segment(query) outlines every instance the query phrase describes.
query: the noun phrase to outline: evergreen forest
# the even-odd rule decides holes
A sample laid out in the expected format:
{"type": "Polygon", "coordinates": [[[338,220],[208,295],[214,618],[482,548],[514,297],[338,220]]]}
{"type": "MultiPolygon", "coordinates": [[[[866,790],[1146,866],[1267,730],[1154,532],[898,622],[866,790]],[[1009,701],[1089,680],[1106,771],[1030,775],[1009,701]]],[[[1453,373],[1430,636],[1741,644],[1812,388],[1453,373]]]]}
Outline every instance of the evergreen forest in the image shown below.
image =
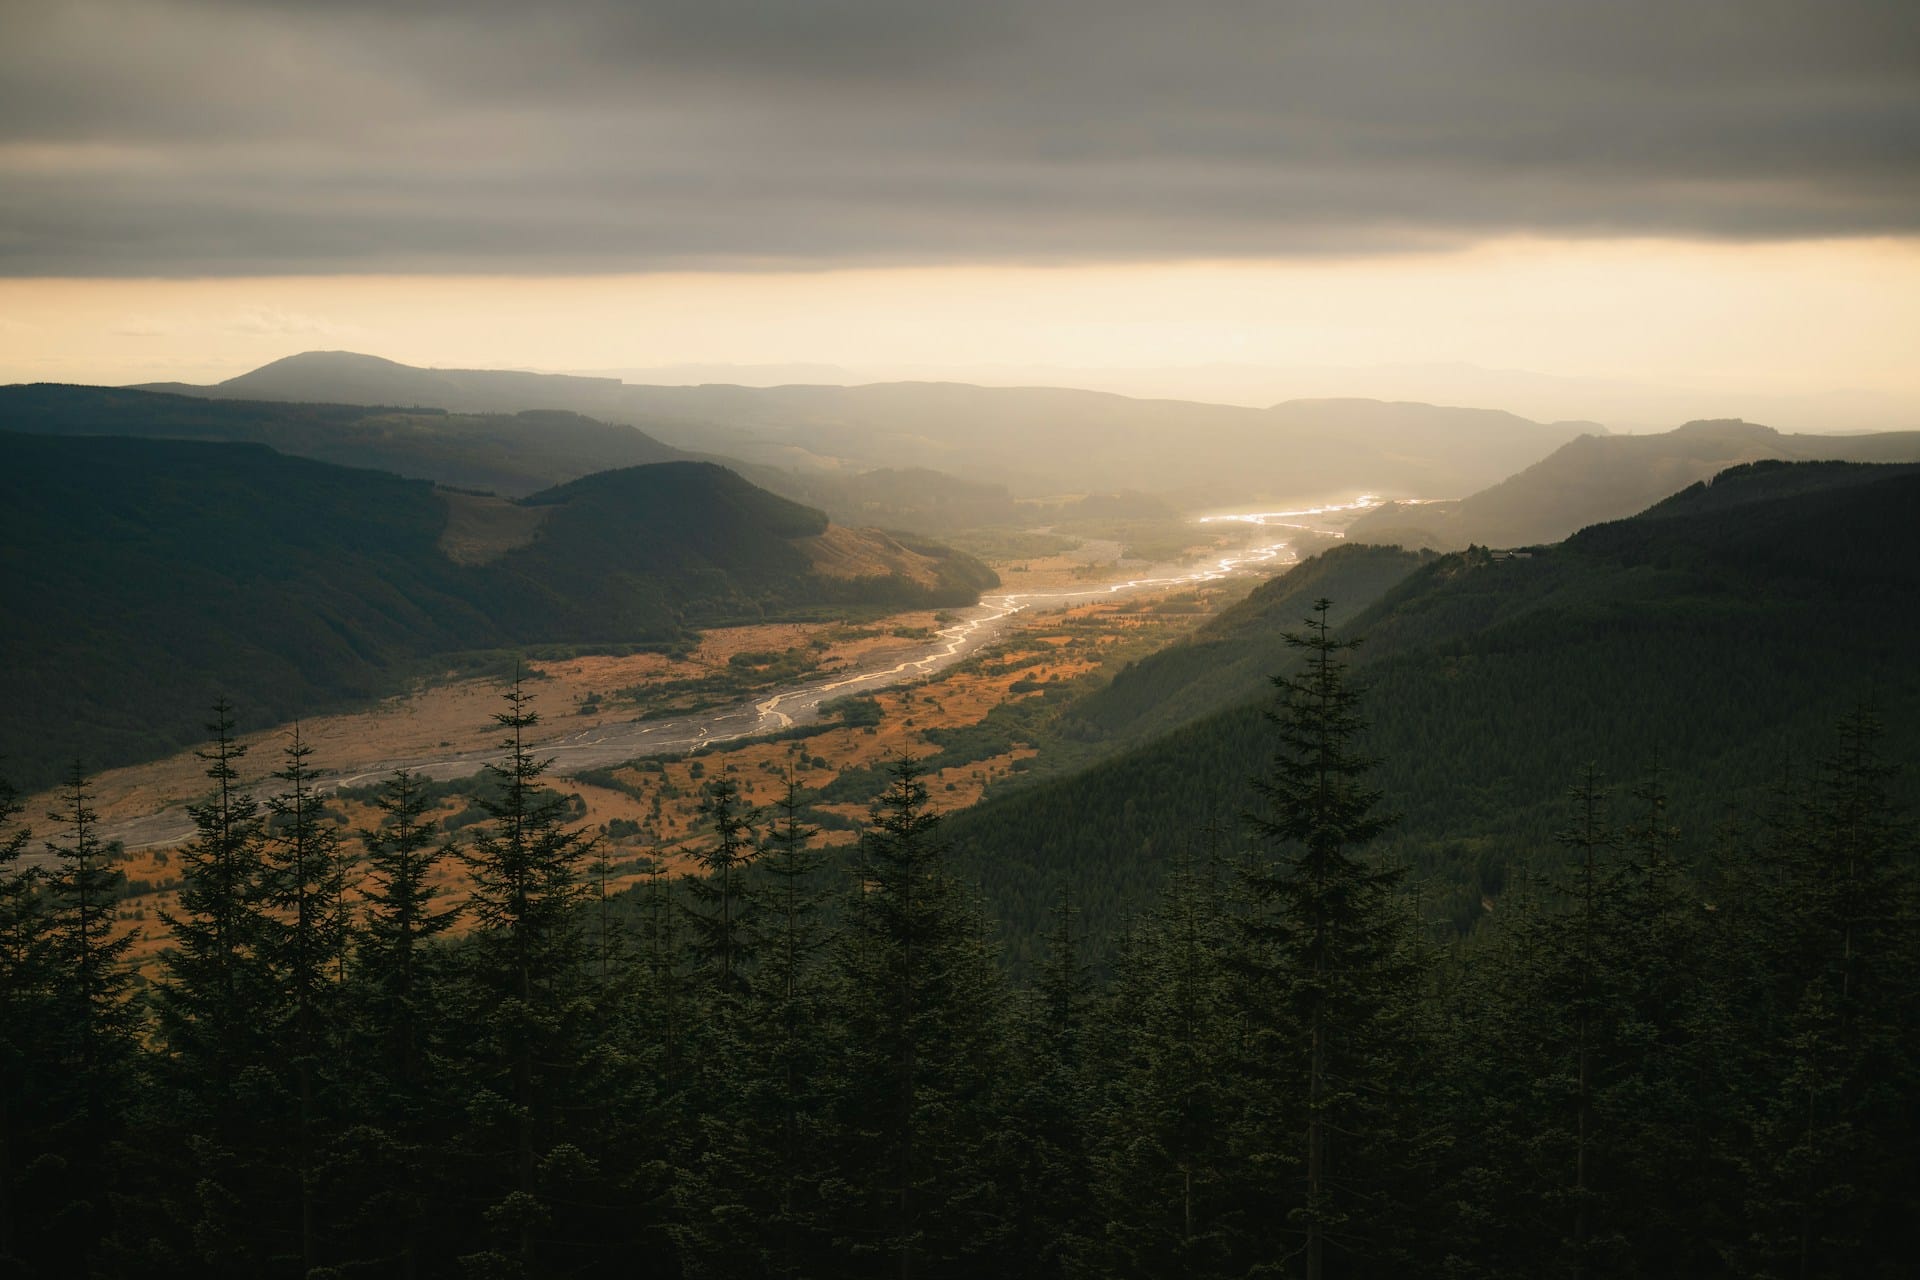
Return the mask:
{"type": "Polygon", "coordinates": [[[54,814],[22,816],[10,793],[0,901],[0,1261],[17,1276],[1369,1276],[1903,1276],[1920,1246],[1920,932],[1913,836],[1871,707],[1835,707],[1810,769],[1772,782],[1768,802],[1682,839],[1662,768],[1567,777],[1550,857],[1515,848],[1507,888],[1469,931],[1435,919],[1389,837],[1401,815],[1368,744],[1369,697],[1324,599],[1285,637],[1294,661],[1274,679],[1245,822],[1192,831],[1169,853],[1158,893],[1109,947],[1092,947],[1073,892],[1059,892],[1025,977],[1010,977],[998,928],[958,870],[913,758],[891,764],[856,845],[819,847],[798,786],[769,812],[750,811],[729,778],[709,782],[696,873],[609,898],[598,853],[527,741],[538,710],[519,684],[506,693],[480,822],[450,839],[427,820],[423,780],[399,771],[385,783],[374,830],[343,831],[326,811],[312,748],[292,734],[265,796],[243,789],[232,711],[216,707],[169,946],[154,982],[136,976],[110,923],[119,875],[78,765],[54,814]],[[436,876],[457,864],[472,889],[463,901],[435,895],[436,876]]]}
{"type": "Polygon", "coordinates": [[[1920,1276],[1920,0],[1194,0],[1185,4],[931,0],[0,0],[0,1280],[1903,1280],[1920,1276]]]}

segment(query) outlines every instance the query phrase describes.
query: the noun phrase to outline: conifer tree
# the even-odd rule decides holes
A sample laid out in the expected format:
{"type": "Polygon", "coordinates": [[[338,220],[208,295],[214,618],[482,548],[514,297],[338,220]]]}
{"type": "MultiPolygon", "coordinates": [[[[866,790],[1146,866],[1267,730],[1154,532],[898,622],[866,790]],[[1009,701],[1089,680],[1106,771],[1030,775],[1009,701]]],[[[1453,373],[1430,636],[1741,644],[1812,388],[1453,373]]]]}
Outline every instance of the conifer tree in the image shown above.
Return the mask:
{"type": "Polygon", "coordinates": [[[1897,818],[1886,788],[1895,771],[1879,757],[1880,723],[1863,707],[1840,723],[1837,739],[1795,812],[1773,831],[1767,929],[1780,943],[1775,958],[1776,1050],[1765,1055],[1768,1085],[1754,1108],[1754,1262],[1755,1268],[1805,1276],[1869,1274],[1916,1247],[1914,1150],[1920,1131],[1912,1101],[1920,1071],[1912,1011],[1920,1005],[1920,967],[1911,830],[1897,818]]]}
{"type": "MultiPolygon", "coordinates": [[[[114,938],[114,906],[123,878],[101,840],[85,776],[75,763],[51,818],[61,834],[45,842],[46,864],[21,867],[32,831],[24,825],[0,835],[0,1273],[52,1277],[99,1264],[98,1244],[107,1230],[110,1147],[120,1134],[137,1052],[135,1011],[127,999],[126,937],[114,938]]],[[[23,807],[10,788],[0,783],[0,829],[12,823],[23,807]]]]}
{"type": "Polygon", "coordinates": [[[1573,1020],[1574,1097],[1575,1134],[1573,1154],[1571,1256],[1576,1280],[1590,1270],[1593,1239],[1597,1135],[1594,1112],[1600,1066],[1596,1061],[1617,1009],[1612,997],[1611,912],[1617,901],[1618,883],[1608,857],[1619,841],[1608,821],[1609,794],[1600,784],[1596,770],[1590,765],[1572,795],[1576,823],[1556,835],[1557,842],[1574,854],[1569,955],[1571,975],[1565,989],[1573,1020]]]}
{"type": "Polygon", "coordinates": [[[377,827],[360,833],[367,860],[364,915],[352,939],[353,955],[347,992],[352,1040],[347,1058],[354,1070],[350,1108],[361,1119],[340,1138],[331,1153],[331,1184],[346,1207],[341,1219],[347,1257],[363,1265],[385,1263],[406,1277],[419,1273],[435,1199],[446,1190],[445,1154],[433,1145],[449,1120],[445,1094],[431,1067],[443,1049],[444,951],[433,945],[458,919],[458,906],[435,907],[431,876],[456,853],[450,841],[437,843],[429,796],[419,776],[402,767],[385,781],[374,802],[382,817],[377,827]]]}
{"type": "Polygon", "coordinates": [[[848,1144],[841,1161],[847,1196],[840,1215],[849,1268],[896,1275],[957,1274],[1001,1242],[1005,1205],[995,1202],[986,1162],[1003,1040],[997,1015],[1002,995],[979,911],[949,871],[918,761],[903,756],[889,765],[887,788],[874,803],[860,844],[859,889],[850,905],[840,959],[844,976],[846,1073],[837,1115],[848,1144]]]}
{"type": "Polygon", "coordinates": [[[743,1171],[737,1148],[748,1125],[746,1096],[763,1064],[752,1060],[744,1021],[750,992],[747,869],[754,845],[754,818],[732,777],[721,776],[705,785],[699,811],[709,839],[692,855],[701,872],[684,878],[680,908],[687,925],[686,956],[696,986],[685,1036],[692,1086],[682,1097],[689,1123],[680,1135],[687,1145],[678,1160],[681,1233],[687,1268],[692,1276],[751,1274],[759,1269],[756,1215],[767,1209],[738,1182],[743,1171]]]}
{"type": "Polygon", "coordinates": [[[1246,1261],[1235,1254],[1243,1176],[1228,1129],[1235,1090],[1229,1080],[1243,1040],[1223,959],[1231,918],[1223,898],[1217,848],[1198,866],[1184,845],[1154,911],[1120,943],[1104,1013],[1094,1027],[1102,1072],[1092,1159],[1093,1198],[1100,1235],[1088,1248],[1104,1273],[1140,1277],[1244,1274],[1246,1261]]]}
{"type": "Polygon", "coordinates": [[[242,784],[239,769],[248,749],[236,737],[231,707],[223,701],[215,704],[210,745],[198,752],[211,786],[205,799],[188,807],[197,833],[180,852],[181,888],[176,912],[162,914],[171,938],[158,1009],[168,1077],[177,1097],[160,1122],[184,1128],[173,1140],[189,1160],[189,1178],[169,1180],[164,1188],[176,1226],[191,1234],[185,1245],[210,1272],[255,1275],[281,1247],[270,1228],[285,1197],[269,1171],[277,1164],[283,1135],[275,1123],[277,1049],[259,1014],[275,1006],[263,956],[262,878],[263,823],[260,803],[242,784]]]}
{"type": "Polygon", "coordinates": [[[346,874],[336,827],[325,820],[310,761],[313,751],[296,725],[284,750],[282,766],[273,776],[283,788],[267,800],[271,837],[263,845],[260,953],[277,999],[261,1013],[272,1021],[293,1096],[295,1119],[291,1146],[300,1213],[300,1257],[303,1274],[318,1266],[317,1160],[324,1140],[327,1076],[341,1049],[338,972],[349,938],[341,904],[346,874]]]}
{"type": "Polygon", "coordinates": [[[638,1154],[630,1162],[628,1204],[642,1209],[633,1216],[647,1236],[645,1247],[683,1251],[692,1227],[685,1207],[689,1169],[697,1159],[702,1137],[698,1083],[703,1064],[695,1059],[698,1038],[692,1028],[699,1014],[697,979],[688,970],[679,885],[656,848],[635,908],[638,924],[630,970],[616,981],[620,1029],[634,1067],[621,1101],[628,1145],[638,1154]]]}
{"type": "Polygon", "coordinates": [[[768,1274],[792,1278],[815,1272],[824,1260],[827,1233],[820,1212],[821,1185],[831,1175],[821,1114],[830,1098],[829,1075],[833,1067],[830,976],[821,959],[829,940],[823,916],[826,887],[820,882],[826,855],[810,846],[817,831],[805,822],[798,778],[790,767],[756,866],[762,885],[758,936],[759,976],[746,1025],[757,1081],[749,1100],[749,1128],[736,1139],[741,1166],[766,1202],[760,1212],[768,1274]]]}
{"type": "Polygon", "coordinates": [[[705,976],[716,1004],[731,1004],[743,997],[748,988],[748,968],[752,953],[754,903],[748,887],[746,868],[754,853],[754,830],[758,817],[742,797],[738,784],[730,777],[722,776],[707,785],[698,812],[710,835],[708,844],[693,855],[703,874],[687,879],[684,909],[691,927],[690,947],[698,968],[705,976]]]}
{"type": "Polygon", "coordinates": [[[1630,971],[1648,936],[1625,908],[1634,879],[1619,857],[1622,839],[1612,819],[1613,794],[1590,764],[1567,794],[1571,820],[1554,835],[1563,862],[1551,890],[1506,920],[1484,984],[1469,989],[1479,1004],[1470,1042],[1455,1041],[1456,1051],[1471,1067],[1459,1128],[1475,1136],[1471,1219],[1477,1262],[1492,1274],[1602,1274],[1620,1262],[1627,1246],[1618,1200],[1624,1162],[1619,1086],[1634,1075],[1630,971]]]}
{"type": "Polygon", "coordinates": [[[561,1122],[570,1098],[570,1082],[581,1061],[589,1010],[579,1001],[589,984],[578,908],[583,896],[580,867],[591,845],[583,832],[567,829],[564,798],[541,783],[552,761],[536,757],[526,737],[539,720],[518,678],[504,697],[508,710],[496,714],[504,760],[487,766],[496,790],[480,802],[488,817],[462,855],[473,884],[467,910],[480,928],[471,948],[469,971],[484,1032],[480,1084],[505,1103],[498,1114],[509,1134],[507,1191],[488,1212],[489,1221],[512,1242],[511,1256],[476,1253],[474,1266],[534,1267],[542,1227],[553,1221],[553,1204],[539,1186],[544,1163],[556,1182],[574,1176],[578,1149],[563,1139],[561,1122]]]}
{"type": "Polygon", "coordinates": [[[688,1086],[687,1033],[691,995],[684,960],[684,936],[679,926],[682,916],[676,881],[668,876],[658,856],[648,877],[642,938],[642,957],[647,979],[647,997],[644,1004],[654,1023],[654,1036],[660,1049],[662,1094],[670,1102],[680,1096],[688,1086]]]}
{"type": "Polygon", "coordinates": [[[827,858],[809,844],[819,832],[805,822],[798,777],[789,766],[781,798],[776,802],[777,816],[769,830],[762,857],[757,864],[767,887],[760,945],[766,986],[782,1040],[798,1048],[806,1022],[821,1015],[815,1003],[823,984],[819,955],[826,941],[821,915],[825,896],[818,877],[827,858]]]}
{"type": "Polygon", "coordinates": [[[1699,1096],[1696,1041],[1710,997],[1703,984],[1703,912],[1678,854],[1681,832],[1672,822],[1663,768],[1657,758],[1649,775],[1630,790],[1618,921],[1619,995],[1618,1063],[1600,1101],[1599,1119],[1618,1136],[1611,1142],[1618,1168],[1611,1195],[1626,1247],[1642,1268],[1672,1265],[1691,1272],[1713,1268],[1717,1252],[1703,1241],[1706,1210],[1718,1198],[1707,1176],[1708,1121],[1717,1104],[1699,1096]],[[1684,1189],[1684,1195],[1647,1194],[1656,1187],[1684,1189]]]}
{"type": "Polygon", "coordinates": [[[43,869],[20,864],[32,836],[30,826],[9,827],[24,809],[10,783],[0,778],[0,903],[0,1269],[15,1267],[30,1275],[30,1241],[38,1235],[36,1223],[44,1217],[35,1201],[31,1180],[54,1069],[45,1048],[53,1031],[53,962],[43,869]]]}
{"type": "Polygon", "coordinates": [[[452,841],[438,843],[429,817],[430,801],[419,776],[401,767],[386,781],[374,803],[382,816],[378,827],[361,833],[368,869],[364,915],[354,944],[362,1018],[380,1046],[380,1075],[405,1089],[420,1083],[425,1032],[432,993],[432,973],[437,956],[429,945],[453,925],[461,913],[458,906],[435,908],[431,878],[438,867],[458,854],[452,841]]]}
{"type": "Polygon", "coordinates": [[[64,1005],[67,1040],[61,1060],[82,1101],[89,1125],[108,1124],[120,1098],[135,1028],[135,1012],[126,999],[131,976],[124,959],[134,940],[130,933],[115,936],[115,906],[126,878],[101,840],[85,773],[76,761],[69,773],[60,812],[48,815],[64,824],[65,841],[47,841],[47,851],[56,863],[47,887],[52,901],[51,941],[57,982],[64,1005]]]}
{"type": "Polygon", "coordinates": [[[1066,1275],[1085,1256],[1090,1242],[1085,1235],[1091,1214],[1093,1089],[1091,1061],[1093,982],[1070,890],[1062,885],[1038,978],[1023,1002],[1017,1031],[1018,1073],[1012,1115],[1020,1179],[1016,1208],[1019,1234],[1009,1245],[1035,1275],[1066,1275]]]}
{"type": "Polygon", "coordinates": [[[58,1034],[52,1046],[55,1089],[66,1117],[58,1145],[64,1160],[66,1189],[59,1213],[69,1231],[96,1242],[106,1232],[105,1149],[121,1128],[134,1065],[138,1016],[128,997],[131,974],[124,959],[134,939],[128,932],[115,936],[115,908],[125,876],[98,835],[98,820],[82,767],[77,761],[69,771],[59,811],[48,815],[64,827],[64,840],[48,840],[46,847],[55,864],[47,885],[51,905],[49,934],[58,1034]]]}
{"type": "Polygon", "coordinates": [[[213,745],[198,752],[213,789],[205,799],[188,807],[197,833],[183,851],[178,914],[164,917],[175,945],[165,958],[171,979],[163,988],[161,1024],[171,1051],[180,1058],[196,1090],[204,1092],[216,1113],[231,1105],[237,1077],[256,1057],[256,1028],[251,1012],[259,997],[257,957],[262,838],[261,808],[253,795],[241,788],[238,768],[248,749],[235,738],[231,707],[221,701],[208,728],[213,745]]]}
{"type": "Polygon", "coordinates": [[[592,947],[597,977],[602,987],[613,983],[616,967],[625,957],[623,932],[614,915],[612,881],[616,867],[610,843],[598,841],[586,869],[590,879],[590,894],[593,905],[592,947]]]}
{"type": "MultiPolygon", "coordinates": [[[[826,941],[821,917],[824,889],[818,879],[824,855],[808,846],[816,831],[805,822],[797,778],[789,768],[785,788],[751,866],[752,946],[756,970],[742,997],[709,1005],[707,1018],[725,1033],[702,1036],[700,1053],[708,1059],[699,1146],[688,1166],[682,1192],[686,1265],[690,1274],[794,1276],[815,1274],[830,1263],[830,1237],[820,1216],[821,1186],[828,1176],[822,1112],[830,1100],[828,1075],[832,1068],[827,977],[820,956],[826,941]]],[[[712,802],[708,803],[718,847],[705,855],[710,864],[738,817],[737,807],[712,802]]],[[[711,925],[718,899],[715,894],[695,920],[711,925]]]]}
{"type": "Polygon", "coordinates": [[[1322,598],[1302,631],[1284,637],[1305,659],[1297,673],[1274,678],[1280,701],[1269,715],[1280,741],[1268,771],[1255,784],[1267,808],[1252,818],[1252,829],[1272,852],[1243,875],[1251,902],[1236,959],[1249,1018],[1256,1074],[1265,1082],[1281,1082],[1302,1105],[1299,1199],[1285,1211],[1300,1233],[1304,1275],[1320,1280],[1330,1253],[1378,1251],[1354,1214],[1374,1191],[1358,1153],[1383,1122],[1369,1113],[1376,1098],[1369,1077],[1395,1037],[1388,1016],[1400,1010],[1412,980],[1403,933],[1405,920],[1391,893],[1403,873],[1370,860],[1363,848],[1391,824],[1369,779],[1377,762],[1358,749],[1365,724],[1344,655],[1359,642],[1331,636],[1328,601],[1322,598]]]}

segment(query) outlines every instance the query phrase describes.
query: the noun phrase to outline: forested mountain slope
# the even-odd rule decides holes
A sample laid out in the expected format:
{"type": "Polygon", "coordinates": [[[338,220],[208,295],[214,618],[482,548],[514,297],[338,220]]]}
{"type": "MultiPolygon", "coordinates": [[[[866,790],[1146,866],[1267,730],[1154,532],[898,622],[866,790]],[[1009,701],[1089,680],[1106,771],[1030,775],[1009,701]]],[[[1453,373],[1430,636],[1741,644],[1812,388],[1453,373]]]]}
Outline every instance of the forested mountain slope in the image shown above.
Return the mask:
{"type": "Polygon", "coordinates": [[[1660,435],[1583,436],[1515,475],[1457,502],[1386,506],[1355,521],[1348,534],[1353,540],[1453,549],[1474,545],[1513,547],[1555,542],[1590,524],[1623,518],[1728,468],[1760,460],[1832,460],[1856,462],[1920,462],[1920,431],[1843,436],[1784,434],[1767,427],[1735,420],[1697,421],[1660,435]]]}
{"type": "Polygon", "coordinates": [[[1833,489],[1847,489],[1868,479],[1920,472],[1920,462],[1882,462],[1870,467],[1839,460],[1804,462],[1767,459],[1732,467],[1707,480],[1699,481],[1640,512],[1647,519],[1698,515],[1833,489]]]}
{"type": "MultiPolygon", "coordinates": [[[[685,451],[663,444],[635,427],[595,420],[563,409],[521,409],[513,412],[448,410],[423,398],[454,384],[434,379],[378,378],[347,383],[343,395],[384,393],[386,398],[347,402],[210,398],[198,387],[192,393],[51,384],[0,386],[0,431],[264,443],[282,453],[516,497],[600,471],[673,460],[711,460],[735,469],[758,486],[826,512],[841,523],[939,533],[1025,519],[1004,486],[973,483],[927,469],[854,473],[806,471],[685,451]]],[[[475,397],[447,396],[456,407],[475,397]]]]}
{"type": "MultiPolygon", "coordinates": [[[[1189,758],[1160,750],[1161,777],[1101,795],[1070,897],[1035,883],[1050,920],[1038,958],[1028,899],[993,885],[1013,929],[1000,931],[959,877],[920,765],[898,759],[875,781],[858,843],[816,847],[797,778],[759,819],[728,771],[703,780],[705,830],[682,846],[697,868],[607,899],[608,858],[522,735],[538,721],[536,697],[516,680],[495,719],[506,750],[481,776],[470,820],[404,770],[379,786],[369,832],[316,790],[308,745],[289,739],[263,806],[231,783],[242,750],[229,720],[215,725],[192,841],[171,852],[163,950],[143,973],[112,916],[130,884],[79,770],[30,832],[18,796],[0,782],[0,1063],[7,1084],[0,1231],[10,1275],[557,1275],[1206,1278],[1288,1273],[1323,1220],[1328,1274],[1366,1280],[1563,1275],[1905,1277],[1917,1251],[1913,1010],[1920,999],[1920,891],[1911,826],[1885,765],[1913,760],[1916,475],[1859,471],[1840,488],[1756,468],[1535,557],[1451,556],[1421,566],[1352,625],[1374,628],[1376,740],[1433,728],[1433,760],[1498,780],[1529,820],[1530,752],[1556,756],[1568,740],[1663,738],[1667,785],[1749,825],[1709,851],[1686,807],[1586,786],[1549,806],[1555,841],[1532,841],[1496,808],[1435,828],[1431,781],[1407,780],[1404,755],[1340,770],[1352,788],[1315,786],[1327,758],[1354,761],[1348,649],[1322,631],[1284,706],[1286,795],[1259,847],[1184,831],[1149,856],[1115,838],[1197,782],[1249,770],[1273,749],[1218,717],[1189,758]],[[1482,928],[1452,939],[1432,883],[1372,862],[1377,780],[1410,817],[1401,850],[1470,870],[1453,897],[1482,928]],[[1759,769],[1727,743],[1750,726],[1773,736],[1800,726],[1818,776],[1774,804],[1748,804],[1759,769]],[[1821,709],[1889,670],[1910,681],[1884,700],[1891,738],[1865,713],[1825,728],[1821,709]],[[1120,952],[1102,973],[1090,948],[1116,910],[1134,907],[1120,952]],[[1124,866],[1141,875],[1172,862],[1163,892],[1117,902],[1124,866]],[[1033,980],[1009,982],[998,942],[1009,935],[1033,980]],[[1501,894],[1522,859],[1560,872],[1501,894]],[[1750,681],[1733,702],[1712,654],[1750,681]],[[1758,684],[1730,634],[1763,657],[1758,684]],[[1431,712],[1473,714],[1459,734],[1431,712]]],[[[552,498],[542,529],[625,517],[601,505],[620,477],[552,498]]],[[[719,482],[708,498],[785,534],[814,524],[719,482]]],[[[429,533],[401,521],[352,549],[363,556],[429,533]]],[[[258,447],[160,446],[272,459],[258,447]]],[[[280,542],[311,547],[291,511],[280,542]]]]}
{"type": "Polygon", "coordinates": [[[224,694],[249,721],[286,719],[322,704],[385,692],[421,658],[536,644],[671,644],[696,626],[807,613],[851,603],[902,606],[969,603],[995,578],[982,564],[958,554],[835,529],[834,542],[863,541],[863,562],[889,567],[886,575],[852,578],[817,572],[829,523],[821,513],[774,496],[709,463],[672,463],[597,474],[508,505],[515,522],[489,542],[486,513],[424,481],[283,456],[259,445],[0,434],[0,496],[8,529],[3,549],[10,617],[3,648],[14,691],[0,750],[40,780],[78,755],[93,768],[196,742],[210,702],[224,694]],[[452,512],[473,516],[450,542],[452,512]]]}
{"type": "MultiPolygon", "coordinates": [[[[449,412],[436,407],[385,408],[335,403],[286,403],[208,398],[137,390],[50,384],[0,386],[0,431],[69,436],[110,436],[261,443],[285,454],[518,497],[598,471],[685,459],[690,456],[633,428],[595,421],[567,411],[528,411],[510,415],[449,412]]],[[[421,405],[426,402],[397,400],[386,403],[421,405]]]]}
{"type": "Polygon", "coordinates": [[[1313,557],[1261,585],[1188,638],[1126,667],[1109,683],[1076,704],[1071,718],[1100,738],[1125,741],[1167,732],[1220,708],[1253,697],[1269,687],[1272,674],[1292,660],[1284,632],[1294,629],[1319,597],[1336,602],[1328,617],[1338,626],[1363,610],[1435,554],[1347,543],[1313,557]]]}
{"type": "MultiPolygon", "coordinates": [[[[1592,527],[1559,545],[1513,557],[1478,550],[1441,557],[1416,570],[1345,629],[1366,639],[1357,654],[1372,726],[1365,746],[1383,759],[1376,778],[1404,819],[1391,838],[1464,928],[1513,873],[1513,851],[1548,851],[1565,789],[1588,761],[1621,783],[1661,768],[1675,796],[1674,814],[1695,848],[1726,815],[1750,812],[1775,778],[1804,765],[1832,722],[1863,699],[1885,718],[1894,760],[1920,759],[1920,493],[1920,475],[1909,468],[1826,468],[1821,487],[1800,493],[1778,468],[1745,468],[1648,516],[1592,527]]],[[[1258,806],[1250,778],[1275,749],[1264,697],[1224,710],[1078,775],[1006,793],[954,818],[951,828],[1018,950],[1032,940],[1059,885],[1068,883],[1095,930],[1109,929],[1140,903],[1179,851],[1239,847],[1243,815],[1258,806]]]]}

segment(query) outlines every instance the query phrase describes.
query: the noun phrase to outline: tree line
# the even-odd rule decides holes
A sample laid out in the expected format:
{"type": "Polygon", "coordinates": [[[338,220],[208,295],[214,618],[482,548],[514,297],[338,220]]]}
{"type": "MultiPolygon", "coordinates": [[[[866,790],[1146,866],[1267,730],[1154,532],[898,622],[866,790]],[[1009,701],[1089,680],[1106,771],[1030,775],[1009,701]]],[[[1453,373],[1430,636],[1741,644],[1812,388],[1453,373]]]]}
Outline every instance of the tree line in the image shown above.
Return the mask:
{"type": "Polygon", "coordinates": [[[1364,708],[1322,601],[1291,643],[1303,661],[1277,684],[1258,809],[1244,826],[1200,831],[1170,856],[1160,897],[1107,958],[1088,954],[1071,884],[1063,887],[1033,981],[1012,983],[978,897],[954,873],[916,761],[895,760],[855,847],[818,847],[798,786],[759,813],[724,776],[707,785],[697,873],[610,898],[594,889],[592,850],[528,740],[538,716],[518,686],[508,693],[482,821],[453,842],[432,821],[420,778],[401,770],[383,786],[375,828],[348,834],[324,812],[309,746],[294,735],[264,801],[242,788],[232,715],[217,710],[159,981],[138,992],[112,915],[120,876],[76,766],[37,863],[23,828],[0,851],[0,1266],[19,1275],[545,1276],[620,1272],[671,1276],[1896,1276],[1920,1254],[1920,939],[1912,833],[1891,802],[1873,715],[1847,716],[1811,778],[1782,780],[1764,811],[1733,814],[1703,843],[1676,831],[1659,769],[1622,791],[1589,770],[1571,787],[1557,847],[1518,869],[1465,938],[1425,918],[1417,885],[1373,852],[1394,821],[1364,746],[1364,708]],[[457,904],[435,888],[456,865],[472,888],[457,904]]]}

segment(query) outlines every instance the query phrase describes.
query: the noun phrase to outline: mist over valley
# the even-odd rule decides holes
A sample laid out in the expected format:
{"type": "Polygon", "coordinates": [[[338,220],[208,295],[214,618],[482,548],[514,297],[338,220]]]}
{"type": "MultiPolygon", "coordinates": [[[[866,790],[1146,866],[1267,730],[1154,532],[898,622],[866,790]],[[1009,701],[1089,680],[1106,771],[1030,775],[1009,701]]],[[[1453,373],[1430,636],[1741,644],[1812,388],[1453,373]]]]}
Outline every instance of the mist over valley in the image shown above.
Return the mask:
{"type": "Polygon", "coordinates": [[[1016,5],[980,3],[385,5],[192,0],[21,0],[0,13],[0,1016],[0,1276],[146,1278],[1146,1280],[1906,1277],[1920,1251],[1920,52],[1910,16],[1884,4],[1016,5]]]}

